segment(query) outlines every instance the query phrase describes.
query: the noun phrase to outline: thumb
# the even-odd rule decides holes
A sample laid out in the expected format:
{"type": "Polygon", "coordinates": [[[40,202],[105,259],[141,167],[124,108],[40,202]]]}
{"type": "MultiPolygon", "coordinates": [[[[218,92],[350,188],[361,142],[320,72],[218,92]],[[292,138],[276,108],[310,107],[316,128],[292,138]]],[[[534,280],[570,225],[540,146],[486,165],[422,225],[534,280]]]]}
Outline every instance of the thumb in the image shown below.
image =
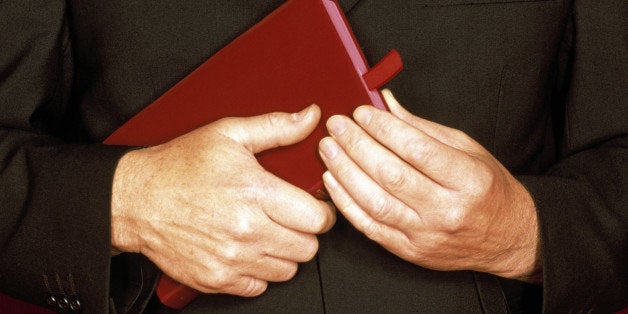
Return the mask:
{"type": "Polygon", "coordinates": [[[316,128],[321,116],[320,108],[316,105],[311,105],[301,111],[296,113],[274,112],[253,117],[239,118],[229,118],[224,124],[221,129],[221,133],[246,147],[250,151],[254,154],[280,146],[285,146],[294,144],[306,138],[316,128]]]}

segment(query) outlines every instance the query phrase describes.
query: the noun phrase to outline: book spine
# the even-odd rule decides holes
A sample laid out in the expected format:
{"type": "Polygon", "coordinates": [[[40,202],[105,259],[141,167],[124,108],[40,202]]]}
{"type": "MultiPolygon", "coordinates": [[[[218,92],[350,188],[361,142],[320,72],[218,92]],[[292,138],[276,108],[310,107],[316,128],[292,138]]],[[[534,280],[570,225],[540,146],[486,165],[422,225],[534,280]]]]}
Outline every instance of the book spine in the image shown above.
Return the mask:
{"type": "Polygon", "coordinates": [[[369,67],[365,57],[358,45],[357,40],[352,32],[339,4],[338,4],[337,0],[323,0],[324,5],[340,39],[346,50],[353,65],[360,75],[362,84],[367,91],[372,105],[378,108],[386,110],[387,108],[383,99],[378,90],[374,90],[369,88],[363,77],[369,71],[369,67]]]}

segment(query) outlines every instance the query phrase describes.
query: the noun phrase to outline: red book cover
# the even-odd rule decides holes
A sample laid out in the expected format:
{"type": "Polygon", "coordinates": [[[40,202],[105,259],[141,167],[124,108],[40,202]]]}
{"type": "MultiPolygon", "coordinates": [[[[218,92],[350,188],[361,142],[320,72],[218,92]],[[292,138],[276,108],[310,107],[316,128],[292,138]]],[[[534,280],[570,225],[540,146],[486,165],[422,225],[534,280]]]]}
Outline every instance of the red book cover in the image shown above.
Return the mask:
{"type": "MultiPolygon", "coordinates": [[[[400,71],[402,66],[398,53],[393,50],[373,68],[369,67],[351,31],[339,5],[335,0],[289,0],[222,49],[108,137],[104,143],[114,145],[150,146],[162,143],[224,117],[251,116],[277,111],[296,112],[313,103],[320,105],[322,112],[321,123],[310,136],[298,144],[266,151],[256,156],[263,167],[279,177],[315,195],[321,192],[324,166],[317,153],[318,141],[325,136],[324,123],[331,115],[340,114],[349,115],[358,105],[371,104],[385,110],[385,105],[378,89],[400,71]]],[[[196,296],[198,292],[183,286],[164,276],[158,287],[157,292],[163,304],[175,308],[181,308],[196,296]]]]}

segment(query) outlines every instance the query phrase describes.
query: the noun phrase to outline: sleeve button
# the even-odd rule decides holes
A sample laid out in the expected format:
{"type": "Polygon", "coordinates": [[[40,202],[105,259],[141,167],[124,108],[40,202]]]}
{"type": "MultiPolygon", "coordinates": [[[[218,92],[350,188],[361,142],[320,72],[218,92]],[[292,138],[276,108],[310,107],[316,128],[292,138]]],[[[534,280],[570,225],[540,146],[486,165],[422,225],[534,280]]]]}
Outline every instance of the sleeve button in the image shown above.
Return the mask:
{"type": "Polygon", "coordinates": [[[61,310],[67,310],[69,307],[69,301],[67,297],[63,296],[57,296],[57,307],[61,310]]]}
{"type": "Polygon", "coordinates": [[[79,299],[75,297],[76,298],[72,298],[69,303],[70,310],[74,311],[78,311],[77,312],[81,310],[81,303],[79,299]]]}
{"type": "Polygon", "coordinates": [[[49,294],[46,298],[46,303],[51,306],[57,306],[57,299],[55,295],[49,294]]]}

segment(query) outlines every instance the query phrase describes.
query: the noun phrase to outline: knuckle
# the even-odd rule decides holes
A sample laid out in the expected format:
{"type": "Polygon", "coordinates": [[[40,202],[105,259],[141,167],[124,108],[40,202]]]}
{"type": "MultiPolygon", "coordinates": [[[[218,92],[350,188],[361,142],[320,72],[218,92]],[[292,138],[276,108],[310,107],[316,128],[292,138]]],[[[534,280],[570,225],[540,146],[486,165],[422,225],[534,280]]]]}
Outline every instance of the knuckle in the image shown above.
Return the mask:
{"type": "Polygon", "coordinates": [[[219,291],[223,291],[234,285],[234,277],[231,272],[226,269],[220,269],[214,271],[212,275],[208,280],[208,284],[212,286],[219,291]]]}
{"type": "Polygon", "coordinates": [[[467,220],[469,215],[469,211],[461,208],[457,208],[449,210],[445,216],[443,223],[444,229],[449,233],[454,233],[458,232],[462,230],[466,227],[467,220]]]}
{"type": "Polygon", "coordinates": [[[296,274],[298,270],[298,264],[296,263],[287,263],[283,268],[280,273],[280,275],[277,279],[277,281],[287,281],[293,278],[296,274]]]}
{"type": "Polygon", "coordinates": [[[385,197],[379,194],[370,194],[368,201],[368,205],[370,209],[371,215],[373,218],[379,221],[387,221],[392,214],[393,210],[389,200],[385,197]]]}
{"type": "Polygon", "coordinates": [[[230,264],[234,264],[238,262],[240,258],[241,252],[239,246],[232,244],[227,244],[229,245],[225,245],[221,251],[222,258],[228,263],[230,264]]]}
{"type": "Polygon", "coordinates": [[[230,117],[225,117],[227,118],[222,118],[218,120],[217,120],[211,124],[210,123],[211,128],[217,129],[221,129],[225,127],[227,125],[229,125],[234,118],[230,117]]]}
{"type": "Polygon", "coordinates": [[[236,221],[233,225],[231,230],[233,238],[240,241],[248,241],[255,240],[257,236],[257,231],[256,224],[252,220],[250,215],[243,214],[237,217],[236,221]]]}
{"type": "Polygon", "coordinates": [[[319,246],[319,242],[315,236],[310,236],[305,242],[303,246],[304,246],[303,254],[301,257],[300,262],[305,262],[309,261],[314,258],[314,257],[318,251],[319,246]]]}
{"type": "Polygon", "coordinates": [[[211,130],[210,134],[219,135],[239,142],[246,138],[248,133],[246,126],[243,122],[247,121],[244,118],[229,117],[223,118],[212,123],[207,127],[211,130]]]}
{"type": "Polygon", "coordinates": [[[452,137],[453,138],[459,142],[464,143],[470,143],[475,141],[468,135],[468,134],[461,130],[457,129],[451,129],[450,133],[452,137]]]}
{"type": "Polygon", "coordinates": [[[380,232],[381,232],[379,227],[376,223],[375,221],[369,221],[363,225],[363,232],[366,237],[374,241],[377,241],[380,237],[380,232]]]}
{"type": "Polygon", "coordinates": [[[362,137],[352,137],[348,142],[347,148],[349,153],[353,152],[354,153],[358,153],[364,151],[365,151],[365,147],[368,143],[366,139],[362,137]]]}
{"type": "Polygon", "coordinates": [[[393,135],[394,131],[397,126],[396,123],[383,123],[379,129],[378,127],[378,135],[384,138],[386,138],[393,135]]]}
{"type": "Polygon", "coordinates": [[[474,199],[481,199],[485,197],[493,188],[495,183],[495,177],[493,171],[489,167],[482,163],[478,162],[474,168],[474,175],[470,177],[466,189],[469,196],[474,199]]]}
{"type": "Polygon", "coordinates": [[[236,133],[238,128],[234,127],[240,124],[235,122],[238,121],[238,118],[230,117],[225,117],[227,118],[222,118],[208,125],[208,128],[212,130],[213,131],[220,133],[229,133],[227,134],[236,133]]]}
{"type": "Polygon", "coordinates": [[[386,165],[378,169],[379,175],[382,181],[381,182],[385,189],[394,194],[397,192],[399,192],[405,188],[407,184],[409,174],[406,168],[401,166],[396,166],[386,165]]]}
{"type": "Polygon", "coordinates": [[[251,297],[260,295],[266,291],[267,287],[267,282],[255,279],[256,278],[249,277],[240,280],[245,281],[239,285],[237,285],[242,287],[240,291],[235,291],[234,294],[246,297],[251,297]]]}
{"type": "Polygon", "coordinates": [[[282,119],[282,113],[278,112],[271,112],[266,115],[267,121],[266,121],[268,125],[271,129],[282,126],[281,125],[282,119]]]}
{"type": "Polygon", "coordinates": [[[318,208],[314,214],[312,220],[312,225],[311,223],[313,233],[322,233],[328,230],[335,222],[335,214],[329,212],[322,208],[318,208]]]}
{"type": "Polygon", "coordinates": [[[327,215],[318,211],[312,215],[312,218],[310,222],[311,226],[311,231],[314,233],[319,233],[326,229],[328,221],[327,215]]]}
{"type": "Polygon", "coordinates": [[[429,142],[420,138],[415,137],[409,140],[406,146],[407,151],[408,149],[408,155],[411,163],[424,164],[428,164],[434,157],[435,152],[434,151],[429,144],[429,142]]]}

